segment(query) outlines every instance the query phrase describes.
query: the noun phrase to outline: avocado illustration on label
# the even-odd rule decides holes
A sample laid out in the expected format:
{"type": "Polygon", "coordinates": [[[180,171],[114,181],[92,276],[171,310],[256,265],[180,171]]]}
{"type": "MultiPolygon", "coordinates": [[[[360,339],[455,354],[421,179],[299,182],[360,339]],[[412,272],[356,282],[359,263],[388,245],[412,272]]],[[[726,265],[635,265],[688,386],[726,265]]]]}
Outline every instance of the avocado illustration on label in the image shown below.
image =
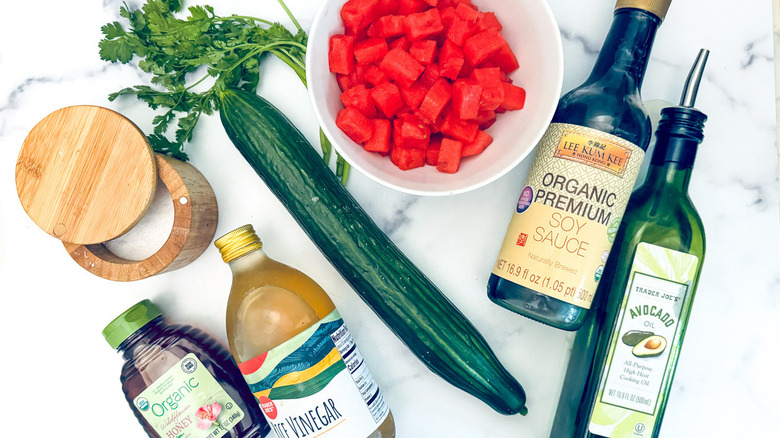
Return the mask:
{"type": "Polygon", "coordinates": [[[630,330],[623,334],[621,340],[625,345],[633,347],[639,343],[643,340],[648,338],[654,335],[654,333],[649,331],[630,330]]]}
{"type": "Polygon", "coordinates": [[[665,350],[667,343],[666,339],[659,335],[654,335],[642,340],[633,348],[632,353],[637,357],[653,357],[658,356],[665,350]]]}

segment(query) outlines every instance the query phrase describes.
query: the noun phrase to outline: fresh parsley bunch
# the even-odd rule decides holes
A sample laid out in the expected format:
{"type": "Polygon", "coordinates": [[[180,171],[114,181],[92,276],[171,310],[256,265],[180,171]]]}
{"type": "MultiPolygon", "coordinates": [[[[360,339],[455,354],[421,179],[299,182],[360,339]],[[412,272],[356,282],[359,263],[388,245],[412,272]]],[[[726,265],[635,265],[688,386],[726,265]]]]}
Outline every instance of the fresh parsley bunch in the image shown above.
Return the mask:
{"type": "MultiPolygon", "coordinates": [[[[306,86],[305,69],[306,34],[282,0],[278,0],[297,29],[294,33],[278,23],[254,17],[233,15],[225,17],[217,16],[211,6],[190,6],[186,17],[180,19],[174,15],[182,10],[181,0],[148,0],[140,10],[131,10],[126,4],[120,8],[120,16],[126,20],[127,28],[118,21],[106,24],[101,29],[105,37],[99,42],[100,56],[105,61],[127,63],[137,56],[139,69],[152,75],[151,85],[139,85],[123,89],[110,95],[111,102],[121,95],[134,95],[154,109],[167,109],[164,113],[154,116],[154,133],[148,136],[152,147],[158,152],[186,160],[184,144],[191,141],[196,124],[202,114],[211,114],[216,108],[216,93],[223,87],[238,88],[255,93],[260,79],[259,65],[264,54],[272,54],[290,66],[306,86]],[[194,91],[195,87],[209,80],[213,81],[211,87],[201,92],[194,91]],[[166,136],[175,120],[176,126],[173,141],[166,136]]],[[[331,144],[320,130],[320,141],[325,162],[330,160],[331,144]]],[[[348,173],[348,165],[338,156],[337,173],[345,183],[348,173]]]]}

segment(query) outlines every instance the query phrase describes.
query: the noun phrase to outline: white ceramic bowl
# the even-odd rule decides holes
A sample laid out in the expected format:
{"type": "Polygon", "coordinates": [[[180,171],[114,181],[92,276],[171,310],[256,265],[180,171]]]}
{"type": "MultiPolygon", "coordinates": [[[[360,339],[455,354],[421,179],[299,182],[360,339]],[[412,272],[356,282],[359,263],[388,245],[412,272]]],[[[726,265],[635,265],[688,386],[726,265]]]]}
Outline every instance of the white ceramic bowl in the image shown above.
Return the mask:
{"type": "Polygon", "coordinates": [[[487,131],[495,140],[482,154],[462,160],[459,171],[453,174],[440,172],[432,165],[405,171],[398,169],[391,161],[389,157],[366,151],[343,133],[334,123],[338,112],[343,107],[339,97],[340,91],[335,75],[328,70],[328,45],[330,36],[345,33],[339,10],[347,0],[324,0],[313,22],[308,39],[306,62],[306,73],[309,93],[319,123],[336,150],[353,167],[376,182],[400,191],[417,195],[439,196],[461,193],[481,187],[499,178],[515,167],[533,150],[545,131],[553,115],[561,91],[563,72],[563,58],[560,34],[556,21],[545,0],[471,0],[482,12],[493,11],[503,26],[502,34],[512,48],[521,67],[509,75],[515,84],[526,89],[527,95],[524,109],[499,114],[496,121],[487,131]]]}

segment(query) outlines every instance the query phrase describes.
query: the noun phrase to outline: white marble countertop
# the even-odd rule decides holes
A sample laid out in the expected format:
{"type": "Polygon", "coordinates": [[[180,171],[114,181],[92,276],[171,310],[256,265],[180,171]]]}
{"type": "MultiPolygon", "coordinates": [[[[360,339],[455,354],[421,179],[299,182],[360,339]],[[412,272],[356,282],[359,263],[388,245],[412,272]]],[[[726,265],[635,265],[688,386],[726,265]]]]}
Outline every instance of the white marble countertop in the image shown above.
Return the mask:
{"type": "MultiPolygon", "coordinates": [[[[106,343],[99,332],[117,315],[142,298],[152,298],[167,314],[170,322],[196,324],[224,342],[224,311],[231,274],[212,246],[192,264],[180,270],[133,283],[114,283],[92,275],[75,265],[59,242],[45,234],[28,218],[17,199],[13,169],[23,139],[36,122],[55,109],[74,104],[103,105],[123,113],[149,132],[151,117],[146,105],[129,98],[109,104],[107,93],[148,80],[131,67],[101,62],[96,51],[102,25],[117,18],[121,0],[33,1],[4,3],[0,19],[0,236],[0,279],[0,435],[12,437],[90,436],[139,437],[143,434],[128,408],[119,387],[120,358],[106,343]]],[[[780,236],[771,2],[763,0],[677,0],[659,32],[643,88],[644,99],[677,102],[685,76],[699,48],[709,48],[712,52],[696,106],[710,116],[689,191],[704,221],[708,239],[707,256],[661,437],[765,436],[776,428],[780,386],[776,373],[778,339],[774,336],[780,292],[780,236]]],[[[187,152],[215,189],[220,209],[218,235],[246,223],[254,224],[271,256],[305,271],[329,291],[352,331],[395,415],[399,437],[548,437],[573,334],[545,327],[495,306],[486,298],[485,287],[499,244],[530,163],[528,159],[510,173],[484,188],[458,196],[425,198],[400,194],[375,184],[354,170],[347,188],[406,254],[464,311],[527,391],[529,416],[503,416],[432,374],[404,347],[352,291],[230,144],[216,116],[203,120],[187,152]]],[[[613,0],[549,0],[563,35],[565,63],[564,91],[574,87],[588,75],[612,18],[613,0]]],[[[318,127],[303,88],[283,64],[269,59],[259,92],[282,109],[314,141],[318,127]]],[[[217,0],[196,2],[212,4],[220,14],[243,13],[285,20],[276,1],[217,0]]],[[[293,13],[307,29],[319,1],[288,0],[293,13]]]]}

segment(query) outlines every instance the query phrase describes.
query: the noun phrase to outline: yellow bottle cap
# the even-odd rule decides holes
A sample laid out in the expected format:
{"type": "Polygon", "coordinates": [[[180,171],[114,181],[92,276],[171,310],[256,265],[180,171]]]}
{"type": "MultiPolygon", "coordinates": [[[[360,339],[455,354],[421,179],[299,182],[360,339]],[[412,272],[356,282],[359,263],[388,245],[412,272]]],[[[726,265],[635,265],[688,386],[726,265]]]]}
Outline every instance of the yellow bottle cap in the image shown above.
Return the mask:
{"type": "Polygon", "coordinates": [[[672,1],[670,0],[617,0],[615,10],[626,8],[633,8],[645,10],[657,16],[663,21],[672,1]]]}
{"type": "Polygon", "coordinates": [[[252,225],[245,225],[230,232],[217,239],[214,244],[219,250],[224,262],[228,263],[254,250],[262,249],[262,242],[256,234],[252,225]]]}

